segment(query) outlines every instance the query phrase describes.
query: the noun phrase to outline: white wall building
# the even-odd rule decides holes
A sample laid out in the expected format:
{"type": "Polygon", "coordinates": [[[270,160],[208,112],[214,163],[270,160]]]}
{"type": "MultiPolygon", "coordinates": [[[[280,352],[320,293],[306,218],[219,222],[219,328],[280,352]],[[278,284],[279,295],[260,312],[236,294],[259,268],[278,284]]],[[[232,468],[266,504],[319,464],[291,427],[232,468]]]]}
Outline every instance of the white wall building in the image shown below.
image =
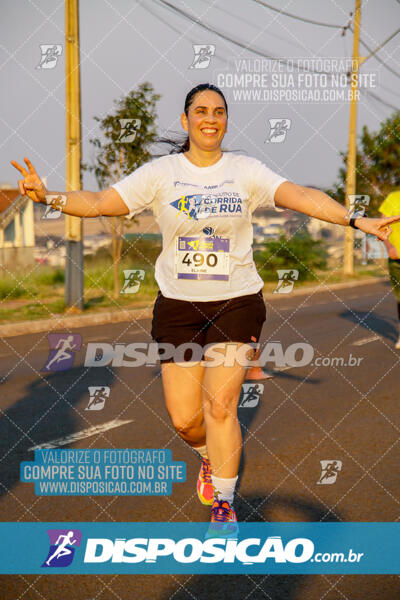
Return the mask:
{"type": "Polygon", "coordinates": [[[34,254],[35,242],[34,225],[33,202],[25,196],[21,196],[20,191],[6,184],[0,185],[0,268],[10,269],[23,268],[34,264],[34,254]]]}

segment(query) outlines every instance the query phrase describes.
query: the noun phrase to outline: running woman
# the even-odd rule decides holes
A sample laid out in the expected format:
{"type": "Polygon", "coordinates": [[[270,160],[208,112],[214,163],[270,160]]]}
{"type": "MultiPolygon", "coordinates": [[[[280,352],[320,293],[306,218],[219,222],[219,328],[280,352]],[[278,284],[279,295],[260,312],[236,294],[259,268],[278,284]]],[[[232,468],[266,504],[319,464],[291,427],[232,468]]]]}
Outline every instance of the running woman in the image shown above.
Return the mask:
{"type": "MultiPolygon", "coordinates": [[[[346,208],[319,190],[296,185],[275,173],[257,159],[222,151],[221,146],[228,125],[228,108],[223,92],[209,83],[198,85],[187,94],[180,122],[188,137],[175,153],[152,160],[109,188],[99,192],[81,191],[61,193],[67,198],[62,212],[80,217],[119,216],[132,217],[145,209],[151,209],[162,233],[163,246],[155,266],[155,277],[160,289],[154,307],[151,336],[160,344],[172,344],[176,347],[186,343],[196,343],[210,350],[217,343],[224,354],[234,342],[238,352],[248,349],[248,358],[254,355],[254,343],[258,342],[266,314],[262,293],[263,283],[257,272],[252,255],[252,212],[259,207],[278,207],[291,209],[321,220],[345,226],[352,225],[385,241],[390,233],[389,224],[400,220],[400,216],[388,218],[354,218],[348,216],[346,208]]],[[[187,361],[162,358],[162,380],[166,406],[176,431],[200,455],[201,465],[197,488],[201,503],[211,505],[211,535],[236,533],[236,518],[233,501],[242,447],[241,432],[237,416],[237,405],[246,368],[239,360],[217,366],[207,366],[207,354],[187,361]]],[[[18,183],[21,192],[37,202],[45,203],[48,195],[61,194],[46,189],[29,160],[25,159],[27,169],[12,161],[23,177],[18,183]]]]}

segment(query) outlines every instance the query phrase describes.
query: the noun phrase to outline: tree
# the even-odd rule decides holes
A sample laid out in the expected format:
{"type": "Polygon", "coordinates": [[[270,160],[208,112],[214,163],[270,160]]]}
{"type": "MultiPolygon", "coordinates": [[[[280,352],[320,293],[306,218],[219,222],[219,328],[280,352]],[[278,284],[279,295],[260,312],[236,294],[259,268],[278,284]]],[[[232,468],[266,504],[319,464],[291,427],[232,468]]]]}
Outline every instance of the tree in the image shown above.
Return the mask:
{"type": "MultiPolygon", "coordinates": [[[[83,169],[94,173],[100,190],[108,187],[133,171],[146,162],[151,158],[148,146],[157,139],[155,123],[157,116],[155,108],[157,102],[161,96],[155,93],[153,87],[150,83],[146,82],[139,85],[137,89],[131,91],[123,98],[115,102],[115,110],[104,118],[93,117],[99,124],[103,137],[90,139],[90,143],[94,146],[96,154],[93,165],[84,164],[83,169]]],[[[109,223],[112,237],[111,254],[113,259],[114,277],[114,298],[117,299],[119,294],[119,272],[125,223],[125,217],[113,217],[106,219],[109,223]]]]}
{"type": "Polygon", "coordinates": [[[315,240],[306,232],[299,232],[294,235],[289,237],[283,234],[277,239],[265,243],[263,249],[254,253],[254,257],[257,269],[260,275],[264,281],[277,281],[277,269],[295,269],[299,271],[299,280],[316,279],[315,271],[326,269],[327,263],[327,252],[322,240],[315,240]]]}
{"type": "MultiPolygon", "coordinates": [[[[366,126],[363,127],[362,132],[357,148],[356,173],[356,194],[366,194],[370,196],[370,202],[367,216],[377,216],[379,206],[387,195],[395,189],[400,187],[400,111],[398,111],[381,124],[380,130],[376,132],[370,132],[366,126]]],[[[327,192],[343,203],[345,199],[346,166],[339,169],[339,181],[327,192]]],[[[347,158],[347,153],[341,153],[345,166],[347,158]]]]}

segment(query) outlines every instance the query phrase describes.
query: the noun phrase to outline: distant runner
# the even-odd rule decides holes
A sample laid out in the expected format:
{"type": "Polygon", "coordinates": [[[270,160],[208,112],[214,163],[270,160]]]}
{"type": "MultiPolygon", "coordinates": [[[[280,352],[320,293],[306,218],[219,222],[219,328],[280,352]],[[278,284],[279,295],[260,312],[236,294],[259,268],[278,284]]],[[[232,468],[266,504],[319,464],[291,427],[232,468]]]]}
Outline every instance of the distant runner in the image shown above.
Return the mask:
{"type": "MultiPolygon", "coordinates": [[[[391,235],[384,242],[388,252],[388,260],[389,274],[395,299],[397,303],[398,329],[398,338],[395,344],[395,349],[400,349],[400,224],[394,222],[391,235]]],[[[389,194],[380,207],[379,210],[386,218],[400,213],[400,189],[389,194]]]]}

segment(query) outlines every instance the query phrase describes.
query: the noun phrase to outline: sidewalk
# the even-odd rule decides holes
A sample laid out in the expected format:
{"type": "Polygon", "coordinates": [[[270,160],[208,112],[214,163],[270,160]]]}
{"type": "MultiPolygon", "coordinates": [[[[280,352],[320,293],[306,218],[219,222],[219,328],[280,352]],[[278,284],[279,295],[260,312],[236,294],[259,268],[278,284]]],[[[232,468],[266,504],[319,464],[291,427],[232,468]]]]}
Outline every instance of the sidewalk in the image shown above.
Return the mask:
{"type": "MultiPolygon", "coordinates": [[[[12,337],[28,333],[50,332],[55,330],[70,329],[82,327],[101,325],[109,323],[127,322],[133,320],[147,319],[152,317],[153,307],[153,301],[150,306],[142,308],[130,309],[120,309],[112,311],[78,315],[63,315],[59,316],[55,315],[52,319],[41,319],[8,324],[9,325],[0,325],[0,338],[12,337]]],[[[324,292],[368,285],[384,281],[386,279],[380,278],[371,278],[359,281],[342,282],[342,283],[310,285],[293,291],[287,297],[310,295],[324,292]]],[[[264,293],[264,299],[268,301],[273,299],[277,300],[278,295],[273,293],[264,293]]]]}

